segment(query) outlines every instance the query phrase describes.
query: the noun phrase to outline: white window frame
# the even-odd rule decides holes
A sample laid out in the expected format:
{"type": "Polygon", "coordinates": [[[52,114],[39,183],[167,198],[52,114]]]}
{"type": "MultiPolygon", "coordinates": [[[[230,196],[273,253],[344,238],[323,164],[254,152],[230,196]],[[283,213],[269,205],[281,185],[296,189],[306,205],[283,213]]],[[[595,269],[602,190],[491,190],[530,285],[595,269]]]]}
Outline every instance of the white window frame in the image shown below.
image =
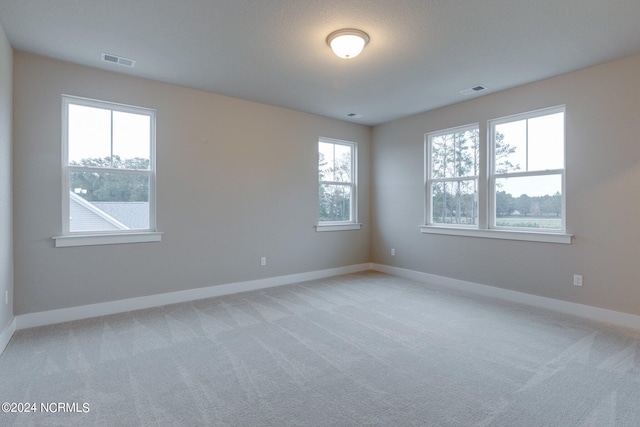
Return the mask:
{"type": "Polygon", "coordinates": [[[566,215],[566,105],[555,106],[488,120],[486,132],[480,132],[480,167],[478,195],[478,227],[443,224],[434,224],[430,222],[431,209],[429,172],[430,162],[430,147],[428,143],[429,136],[435,136],[445,134],[457,129],[463,129],[471,125],[456,127],[425,134],[425,173],[424,177],[425,193],[425,212],[424,225],[418,226],[422,233],[510,240],[570,244],[574,235],[567,234],[566,215]],[[564,139],[564,167],[560,169],[526,172],[514,172],[507,174],[495,174],[494,143],[494,131],[496,125],[513,121],[533,118],[563,112],[565,116],[564,139]],[[495,179],[503,177],[558,175],[560,173],[562,181],[562,207],[561,230],[553,230],[507,227],[495,227],[495,179]]]}
{"type": "Polygon", "coordinates": [[[80,246],[128,243],[157,242],[161,240],[161,233],[156,230],[156,165],[155,159],[156,143],[156,111],[152,109],[62,94],[62,235],[53,237],[56,247],[80,246]],[[137,230],[84,231],[74,232],[70,231],[70,199],[69,176],[72,171],[82,171],[89,172],[99,170],[100,173],[132,173],[133,170],[126,170],[111,168],[98,168],[70,165],[68,157],[69,153],[68,139],[69,111],[69,105],[78,105],[115,111],[144,115],[150,117],[150,158],[148,170],[134,170],[135,174],[149,176],[149,228],[144,230],[137,230]]]}
{"type": "MultiPolygon", "coordinates": [[[[358,204],[357,179],[358,175],[357,170],[357,158],[358,156],[357,143],[355,142],[323,137],[320,137],[316,148],[316,172],[318,175],[318,187],[323,184],[349,186],[351,190],[350,213],[350,217],[349,221],[320,221],[319,217],[315,227],[317,232],[334,231],[357,230],[361,228],[362,224],[358,223],[358,204]],[[336,145],[341,145],[349,147],[351,151],[351,182],[320,181],[318,168],[319,162],[319,150],[318,148],[320,143],[324,143],[336,145]]],[[[320,202],[317,194],[316,199],[316,203],[320,202]]]]}
{"type": "MultiPolygon", "coordinates": [[[[445,224],[433,222],[433,203],[431,191],[432,184],[438,182],[453,182],[475,180],[478,190],[480,186],[480,175],[467,176],[461,177],[439,178],[432,178],[433,155],[432,150],[432,140],[440,136],[451,134],[477,130],[479,134],[479,123],[474,123],[425,134],[425,192],[426,205],[425,216],[425,224],[429,226],[475,229],[478,225],[468,224],[445,224]]],[[[480,158],[478,161],[480,166],[480,158]]]]}
{"type": "MultiPolygon", "coordinates": [[[[488,121],[488,150],[490,159],[489,166],[489,228],[497,230],[526,231],[561,234],[565,233],[566,227],[566,193],[565,189],[566,153],[566,126],[563,126],[563,163],[562,168],[556,169],[516,172],[511,172],[499,174],[495,172],[495,132],[496,126],[507,123],[531,119],[543,116],[561,113],[566,117],[566,109],[564,105],[508,116],[488,121]],[[496,225],[497,218],[496,211],[496,180],[502,178],[533,177],[550,175],[561,175],[561,226],[559,230],[550,230],[539,228],[526,228],[499,226],[496,225]]],[[[527,139],[528,137],[528,126],[527,128],[527,139]]]]}

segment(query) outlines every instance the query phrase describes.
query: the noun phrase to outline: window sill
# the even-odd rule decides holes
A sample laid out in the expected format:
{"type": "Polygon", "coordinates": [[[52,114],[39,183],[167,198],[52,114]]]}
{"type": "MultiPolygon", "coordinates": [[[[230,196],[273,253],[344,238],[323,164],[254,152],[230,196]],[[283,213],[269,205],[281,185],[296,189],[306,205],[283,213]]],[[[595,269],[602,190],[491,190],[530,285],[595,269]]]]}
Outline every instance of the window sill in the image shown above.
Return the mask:
{"type": "Polygon", "coordinates": [[[342,224],[336,223],[331,224],[319,224],[315,226],[317,232],[341,231],[352,230],[357,230],[361,229],[362,224],[358,223],[346,223],[342,224]]]}
{"type": "Polygon", "coordinates": [[[419,227],[421,232],[427,234],[435,234],[461,236],[497,239],[552,243],[565,244],[571,244],[573,235],[561,233],[518,231],[506,230],[458,228],[420,225],[419,227]]]}
{"type": "Polygon", "coordinates": [[[69,235],[53,237],[55,243],[55,247],[64,247],[85,246],[100,245],[119,244],[138,243],[157,242],[161,241],[163,232],[141,232],[139,233],[105,234],[79,235],[69,235]]]}

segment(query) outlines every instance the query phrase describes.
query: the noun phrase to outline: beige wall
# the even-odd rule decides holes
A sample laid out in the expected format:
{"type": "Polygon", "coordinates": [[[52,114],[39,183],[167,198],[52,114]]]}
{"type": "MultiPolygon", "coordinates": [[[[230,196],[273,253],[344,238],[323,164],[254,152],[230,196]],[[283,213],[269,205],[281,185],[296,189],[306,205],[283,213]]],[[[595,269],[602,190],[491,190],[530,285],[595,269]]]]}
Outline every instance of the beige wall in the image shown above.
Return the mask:
{"type": "Polygon", "coordinates": [[[17,51],[14,57],[14,96],[15,310],[15,315],[194,288],[324,269],[368,262],[370,245],[369,186],[370,128],[355,124],[69,64],[17,51]],[[69,94],[157,109],[157,220],[159,231],[164,232],[163,242],[154,243],[65,248],[54,248],[51,238],[61,233],[61,94],[69,94]],[[320,136],[349,140],[359,143],[360,220],[365,224],[362,230],[318,233],[313,229],[317,216],[317,141],[320,136]],[[260,256],[268,257],[268,266],[260,267],[260,256]]]}
{"type": "Polygon", "coordinates": [[[413,270],[574,302],[640,315],[640,282],[639,278],[640,222],[640,59],[638,55],[483,97],[375,127],[372,139],[372,211],[374,215],[374,232],[372,236],[372,261],[413,270]],[[424,133],[479,121],[483,132],[489,119],[566,103],[567,166],[566,181],[568,231],[576,236],[573,244],[569,245],[421,234],[417,226],[423,223],[424,201],[424,133]],[[584,276],[584,288],[572,287],[572,276],[575,272],[584,276]],[[388,252],[392,247],[397,249],[397,257],[391,257],[388,252]]]}
{"type": "Polygon", "coordinates": [[[12,134],[12,70],[13,52],[1,26],[0,29],[0,334],[12,319],[13,313],[12,301],[13,297],[13,256],[12,233],[12,134]],[[9,304],[5,306],[5,294],[8,290],[9,296],[9,304]]]}

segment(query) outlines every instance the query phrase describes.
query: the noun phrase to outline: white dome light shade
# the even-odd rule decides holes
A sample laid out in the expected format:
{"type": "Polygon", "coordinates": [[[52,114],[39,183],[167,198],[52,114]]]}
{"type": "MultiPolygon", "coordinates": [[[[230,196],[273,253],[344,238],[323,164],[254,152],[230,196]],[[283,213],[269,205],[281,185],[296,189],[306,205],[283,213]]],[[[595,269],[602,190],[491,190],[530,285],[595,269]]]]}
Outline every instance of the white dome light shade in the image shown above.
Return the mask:
{"type": "Polygon", "coordinates": [[[362,31],[355,29],[343,29],[332,32],[327,38],[327,43],[338,57],[348,59],[353,58],[360,54],[364,47],[369,41],[369,36],[362,31]]]}

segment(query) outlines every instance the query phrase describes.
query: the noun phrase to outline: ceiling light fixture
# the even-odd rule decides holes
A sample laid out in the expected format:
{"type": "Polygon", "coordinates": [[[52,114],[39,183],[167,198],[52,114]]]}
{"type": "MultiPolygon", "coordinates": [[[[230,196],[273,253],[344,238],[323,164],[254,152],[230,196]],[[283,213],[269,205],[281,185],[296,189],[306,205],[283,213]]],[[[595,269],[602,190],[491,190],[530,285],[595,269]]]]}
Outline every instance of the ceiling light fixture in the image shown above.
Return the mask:
{"type": "Polygon", "coordinates": [[[363,49],[370,39],[366,33],[360,30],[354,29],[341,29],[330,33],[326,40],[327,43],[338,57],[346,59],[350,59],[355,57],[360,54],[363,49]]]}

